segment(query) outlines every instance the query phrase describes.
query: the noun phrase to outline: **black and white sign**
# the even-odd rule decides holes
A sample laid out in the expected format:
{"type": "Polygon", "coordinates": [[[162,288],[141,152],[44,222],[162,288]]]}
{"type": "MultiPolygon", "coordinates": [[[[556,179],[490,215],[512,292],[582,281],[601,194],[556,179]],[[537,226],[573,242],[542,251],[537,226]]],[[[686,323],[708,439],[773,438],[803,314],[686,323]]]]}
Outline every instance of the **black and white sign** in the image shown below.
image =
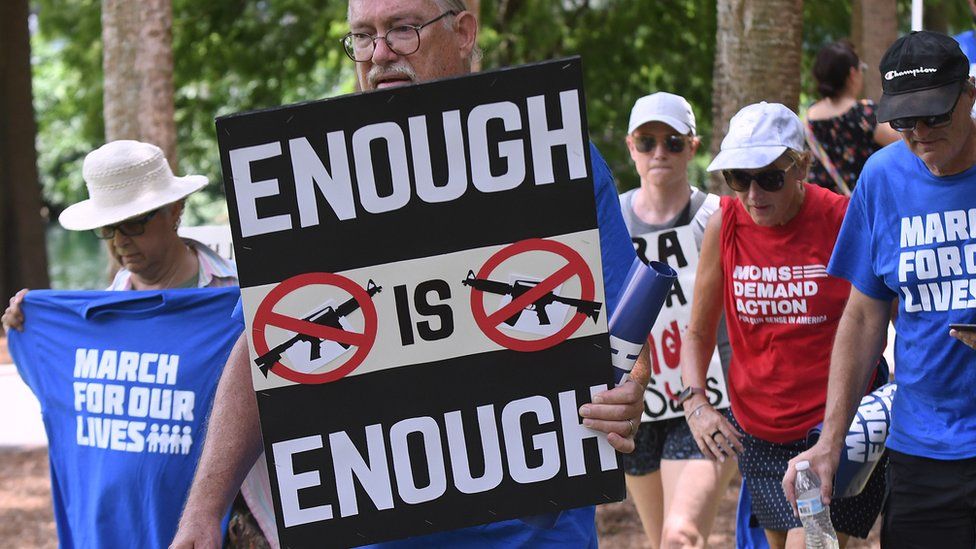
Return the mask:
{"type": "Polygon", "coordinates": [[[582,426],[577,408],[612,383],[599,243],[579,59],[572,59],[220,118],[217,129],[251,353],[252,377],[258,400],[282,546],[358,545],[622,499],[625,491],[615,452],[602,434],[582,426]]]}
{"type": "MultiPolygon", "coordinates": [[[[678,276],[650,333],[647,342],[651,364],[651,377],[645,392],[645,412],[642,417],[642,422],[658,421],[683,416],[683,410],[676,400],[683,387],[681,378],[680,361],[682,338],[690,323],[692,311],[694,280],[699,260],[699,252],[695,241],[694,230],[689,224],[677,227],[643,234],[632,239],[637,253],[646,261],[659,261],[667,263],[676,270],[678,276]]],[[[730,406],[730,402],[718,350],[712,353],[706,377],[706,387],[709,400],[715,408],[724,408],[730,406]]]]}

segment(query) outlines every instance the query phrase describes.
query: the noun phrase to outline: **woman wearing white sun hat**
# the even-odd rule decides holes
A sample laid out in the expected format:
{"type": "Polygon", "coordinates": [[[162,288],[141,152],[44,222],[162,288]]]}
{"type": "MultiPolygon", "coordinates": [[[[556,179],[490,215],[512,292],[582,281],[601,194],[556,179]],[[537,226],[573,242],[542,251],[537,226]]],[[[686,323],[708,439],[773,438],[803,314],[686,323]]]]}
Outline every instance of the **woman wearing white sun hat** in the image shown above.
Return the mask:
{"type": "MultiPolygon", "coordinates": [[[[110,255],[122,266],[108,290],[145,290],[190,287],[215,287],[232,286],[238,283],[235,266],[198,242],[178,237],[177,230],[184,207],[184,198],[207,185],[207,177],[197,175],[178,177],[173,174],[161,150],[154,145],[130,140],[121,140],[108,143],[88,154],[83,165],[83,174],[90,197],[65,209],[58,220],[68,230],[93,230],[98,237],[106,241],[110,255]]],[[[4,330],[23,329],[24,318],[19,306],[28,290],[24,289],[12,297],[2,319],[4,330]]]]}
{"type": "MultiPolygon", "coordinates": [[[[105,240],[110,254],[122,266],[107,290],[142,290],[236,286],[238,282],[236,266],[200,242],[179,237],[177,232],[187,196],[203,188],[209,181],[202,175],[174,176],[162,151],[156,145],[130,140],[119,140],[105,144],[87,155],[83,165],[83,174],[90,198],[64,209],[58,220],[67,230],[93,230],[100,239],[105,240]]],[[[12,297],[2,317],[4,332],[12,329],[23,330],[25,321],[21,307],[27,288],[12,297]]],[[[254,468],[242,487],[243,496],[250,501],[250,493],[260,493],[250,489],[265,472],[262,464],[254,468]]],[[[233,520],[228,531],[237,532],[233,520]]]]}

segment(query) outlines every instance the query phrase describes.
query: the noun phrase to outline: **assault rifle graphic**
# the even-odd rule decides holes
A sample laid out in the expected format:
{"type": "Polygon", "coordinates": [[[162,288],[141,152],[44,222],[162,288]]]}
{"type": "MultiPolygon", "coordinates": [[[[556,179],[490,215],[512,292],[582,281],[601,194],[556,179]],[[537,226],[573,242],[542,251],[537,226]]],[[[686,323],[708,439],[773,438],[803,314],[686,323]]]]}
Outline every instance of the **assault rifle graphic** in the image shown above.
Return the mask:
{"type": "MultiPolygon", "coordinates": [[[[554,303],[559,303],[576,308],[578,313],[582,313],[596,321],[597,321],[602,304],[594,301],[561,297],[552,292],[548,292],[522,310],[528,310],[536,313],[540,325],[549,325],[551,321],[545,308],[554,303]]],[[[513,284],[485,279],[478,279],[473,271],[469,270],[467,277],[461,284],[477,290],[498,295],[510,295],[514,301],[535,286],[537,282],[525,280],[516,280],[513,284]]],[[[510,326],[515,325],[523,311],[520,310],[503,322],[510,326]]]]}
{"type": "MultiPolygon", "coordinates": [[[[321,356],[320,345],[323,339],[301,333],[295,335],[257,358],[255,362],[262,374],[266,377],[275,364],[280,361],[283,353],[300,341],[304,341],[310,343],[310,361],[318,360],[321,356]]],[[[321,308],[302,319],[306,321],[340,330],[343,330],[339,320],[349,315],[360,308],[360,304],[352,297],[335,308],[330,305],[321,308]]],[[[366,291],[370,298],[381,291],[383,287],[377,286],[371,278],[367,283],[366,291]]],[[[351,346],[346,343],[338,342],[345,350],[351,346]]]]}

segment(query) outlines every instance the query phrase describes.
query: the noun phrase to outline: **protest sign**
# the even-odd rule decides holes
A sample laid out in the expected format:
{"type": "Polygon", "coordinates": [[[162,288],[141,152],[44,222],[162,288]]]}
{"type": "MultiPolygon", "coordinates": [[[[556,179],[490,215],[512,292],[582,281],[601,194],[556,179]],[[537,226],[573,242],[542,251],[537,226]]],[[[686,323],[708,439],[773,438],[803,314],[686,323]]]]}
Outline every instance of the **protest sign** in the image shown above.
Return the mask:
{"type": "Polygon", "coordinates": [[[622,499],[624,491],[616,454],[603,435],[582,426],[577,408],[612,383],[598,231],[579,60],[571,59],[225,117],[216,122],[242,292],[244,314],[280,538],[283,546],[358,545],[622,499]]]}
{"type": "MultiPolygon", "coordinates": [[[[695,274],[697,270],[699,255],[692,226],[686,225],[677,227],[643,234],[632,238],[638,255],[646,261],[659,261],[668,264],[677,271],[678,276],[648,338],[649,354],[651,361],[651,377],[645,392],[645,412],[642,418],[643,423],[683,416],[683,411],[675,399],[682,389],[680,362],[682,336],[688,327],[691,317],[695,274]]],[[[706,387],[709,400],[715,408],[728,407],[730,403],[718,351],[712,353],[707,372],[706,387]]]]}

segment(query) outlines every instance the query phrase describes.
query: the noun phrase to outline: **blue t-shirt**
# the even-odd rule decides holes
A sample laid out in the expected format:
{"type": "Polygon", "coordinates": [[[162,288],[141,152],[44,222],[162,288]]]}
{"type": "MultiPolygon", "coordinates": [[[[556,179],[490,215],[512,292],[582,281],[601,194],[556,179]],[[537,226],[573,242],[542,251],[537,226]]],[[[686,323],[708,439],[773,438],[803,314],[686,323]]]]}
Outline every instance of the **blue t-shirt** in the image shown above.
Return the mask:
{"type": "MultiPolygon", "coordinates": [[[[590,506],[547,515],[504,521],[368,546],[379,549],[401,549],[435,547],[497,548],[502,547],[565,548],[596,548],[598,544],[595,522],[595,508],[590,506]]],[[[608,319],[615,309],[624,280],[636,255],[622,217],[612,173],[596,147],[591,142],[590,146],[599,232],[601,244],[601,256],[608,319]]],[[[232,316],[243,324],[243,312],[239,301],[232,316]]]]}
{"type": "Polygon", "coordinates": [[[976,74],[976,31],[972,30],[968,30],[953,37],[959,44],[962,51],[970,61],[970,75],[976,74]]]}
{"type": "Polygon", "coordinates": [[[220,374],[231,348],[240,333],[240,325],[228,316],[240,294],[237,287],[155,291],[30,291],[23,302],[25,332],[10,331],[10,350],[21,376],[40,401],[48,441],[53,504],[61,548],[167,548],[173,539],[204,439],[204,426],[220,374]]]}
{"type": "Polygon", "coordinates": [[[874,154],[867,162],[851,200],[828,270],[830,274],[847,279],[861,292],[878,300],[900,299],[896,323],[895,361],[898,389],[887,446],[903,453],[937,459],[961,459],[976,456],[976,400],[972,393],[976,383],[976,352],[948,335],[950,323],[976,323],[976,167],[949,177],[935,177],[901,140],[874,154]]]}

